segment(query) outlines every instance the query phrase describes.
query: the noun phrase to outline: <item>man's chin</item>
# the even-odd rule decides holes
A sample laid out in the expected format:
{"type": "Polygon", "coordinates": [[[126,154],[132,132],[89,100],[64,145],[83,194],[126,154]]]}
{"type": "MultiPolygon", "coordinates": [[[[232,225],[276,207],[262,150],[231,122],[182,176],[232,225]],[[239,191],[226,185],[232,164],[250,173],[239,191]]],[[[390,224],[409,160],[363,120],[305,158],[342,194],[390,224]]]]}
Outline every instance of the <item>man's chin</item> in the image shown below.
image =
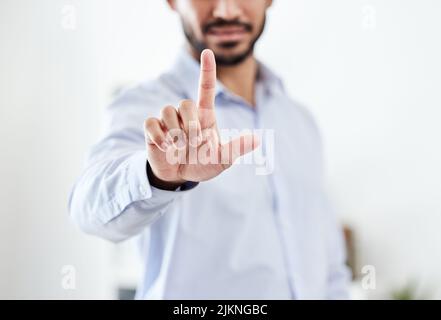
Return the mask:
{"type": "Polygon", "coordinates": [[[224,44],[220,46],[209,47],[211,48],[215,55],[217,64],[223,66],[233,66],[238,64],[242,62],[251,55],[253,51],[252,48],[247,48],[243,49],[236,46],[231,45],[230,49],[227,44],[224,44]]]}
{"type": "Polygon", "coordinates": [[[241,41],[222,41],[224,42],[219,42],[210,44],[209,46],[214,52],[218,52],[224,55],[236,55],[246,51],[249,47],[249,43],[241,41]]]}
{"type": "Polygon", "coordinates": [[[223,55],[218,53],[218,54],[215,53],[216,58],[216,62],[218,66],[225,66],[223,67],[231,66],[235,66],[240,64],[246,60],[250,55],[251,54],[247,52],[245,53],[233,55],[223,55]]]}

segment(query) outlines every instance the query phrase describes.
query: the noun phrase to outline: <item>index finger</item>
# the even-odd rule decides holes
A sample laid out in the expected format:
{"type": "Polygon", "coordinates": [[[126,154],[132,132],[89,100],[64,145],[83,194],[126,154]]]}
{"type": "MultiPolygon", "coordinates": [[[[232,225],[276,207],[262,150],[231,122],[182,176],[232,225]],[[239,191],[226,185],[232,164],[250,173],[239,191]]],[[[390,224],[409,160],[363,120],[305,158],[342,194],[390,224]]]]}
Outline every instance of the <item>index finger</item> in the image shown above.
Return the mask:
{"type": "Polygon", "coordinates": [[[198,107],[201,109],[214,109],[215,98],[216,78],[216,63],[214,54],[211,50],[207,49],[202,52],[201,57],[201,62],[200,77],[199,86],[198,107]]]}

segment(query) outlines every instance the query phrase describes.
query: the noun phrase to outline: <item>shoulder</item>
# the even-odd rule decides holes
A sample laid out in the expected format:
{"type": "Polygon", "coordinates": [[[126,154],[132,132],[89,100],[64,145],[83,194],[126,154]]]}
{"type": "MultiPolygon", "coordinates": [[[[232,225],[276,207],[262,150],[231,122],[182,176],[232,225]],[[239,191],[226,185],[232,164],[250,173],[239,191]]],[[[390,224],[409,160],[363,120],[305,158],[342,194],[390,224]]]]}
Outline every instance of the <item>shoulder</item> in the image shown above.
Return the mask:
{"type": "Polygon", "coordinates": [[[275,72],[263,63],[259,62],[260,66],[261,75],[265,81],[267,87],[271,88],[272,93],[276,98],[279,103],[279,100],[284,107],[282,114],[287,114],[290,123],[294,122],[296,127],[300,129],[304,132],[309,133],[319,139],[320,135],[318,126],[315,118],[310,109],[305,105],[297,100],[293,99],[286,88],[283,79],[275,72]]]}
{"type": "Polygon", "coordinates": [[[281,110],[280,115],[285,118],[284,121],[289,123],[289,130],[309,144],[321,147],[322,142],[320,129],[316,118],[310,108],[305,104],[296,99],[293,99],[283,84],[281,79],[279,89],[276,94],[278,102],[280,101],[281,110]]]}
{"type": "Polygon", "coordinates": [[[319,137],[320,133],[319,126],[315,117],[310,109],[304,104],[299,101],[292,99],[288,94],[286,98],[290,107],[294,113],[299,122],[303,127],[319,137]]]}
{"type": "Polygon", "coordinates": [[[177,99],[178,101],[183,98],[183,94],[175,82],[171,74],[166,73],[154,79],[143,81],[134,86],[125,89],[120,93],[109,107],[110,110],[114,110],[139,108],[144,111],[151,111],[157,108],[161,108],[167,104],[175,104],[177,99]]]}
{"type": "Polygon", "coordinates": [[[184,99],[184,97],[170,75],[164,74],[154,79],[143,81],[134,86],[122,90],[110,105],[104,110],[104,127],[110,130],[114,130],[132,128],[141,128],[144,120],[151,117],[158,117],[162,108],[167,105],[177,105],[180,100],[184,99]]]}

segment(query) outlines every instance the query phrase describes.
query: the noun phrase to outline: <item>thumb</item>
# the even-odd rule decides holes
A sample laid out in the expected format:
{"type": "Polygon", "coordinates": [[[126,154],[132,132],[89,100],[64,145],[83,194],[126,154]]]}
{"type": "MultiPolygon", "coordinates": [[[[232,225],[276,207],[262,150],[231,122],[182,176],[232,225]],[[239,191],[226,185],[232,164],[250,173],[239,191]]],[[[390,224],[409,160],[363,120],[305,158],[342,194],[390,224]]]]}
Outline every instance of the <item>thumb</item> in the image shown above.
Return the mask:
{"type": "Polygon", "coordinates": [[[222,163],[226,169],[233,165],[234,162],[240,157],[255,150],[260,144],[259,138],[255,135],[251,134],[247,134],[234,139],[227,143],[221,146],[221,159],[222,163]]]}

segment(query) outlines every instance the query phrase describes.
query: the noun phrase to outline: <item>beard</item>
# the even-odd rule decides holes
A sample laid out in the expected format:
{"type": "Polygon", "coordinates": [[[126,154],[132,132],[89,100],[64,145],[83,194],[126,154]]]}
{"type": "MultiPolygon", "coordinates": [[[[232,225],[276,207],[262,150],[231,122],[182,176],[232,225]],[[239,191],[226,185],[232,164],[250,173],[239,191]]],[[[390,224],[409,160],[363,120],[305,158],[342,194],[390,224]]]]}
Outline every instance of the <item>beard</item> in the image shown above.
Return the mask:
{"type": "MultiPolygon", "coordinates": [[[[219,54],[214,51],[216,62],[219,66],[234,66],[241,63],[253,54],[255,45],[261,36],[264,30],[266,22],[266,18],[265,16],[259,31],[255,37],[251,40],[247,48],[241,52],[233,55],[225,55],[219,54]]],[[[198,40],[190,26],[181,18],[184,34],[188,42],[194,51],[199,55],[206,49],[209,49],[208,45],[203,41],[198,40]]],[[[241,26],[248,32],[252,32],[253,28],[252,25],[243,23],[236,21],[217,20],[202,27],[203,34],[207,34],[212,27],[233,26],[241,26]]],[[[219,45],[222,49],[232,49],[240,43],[232,40],[232,42],[225,42],[219,45]]]]}

